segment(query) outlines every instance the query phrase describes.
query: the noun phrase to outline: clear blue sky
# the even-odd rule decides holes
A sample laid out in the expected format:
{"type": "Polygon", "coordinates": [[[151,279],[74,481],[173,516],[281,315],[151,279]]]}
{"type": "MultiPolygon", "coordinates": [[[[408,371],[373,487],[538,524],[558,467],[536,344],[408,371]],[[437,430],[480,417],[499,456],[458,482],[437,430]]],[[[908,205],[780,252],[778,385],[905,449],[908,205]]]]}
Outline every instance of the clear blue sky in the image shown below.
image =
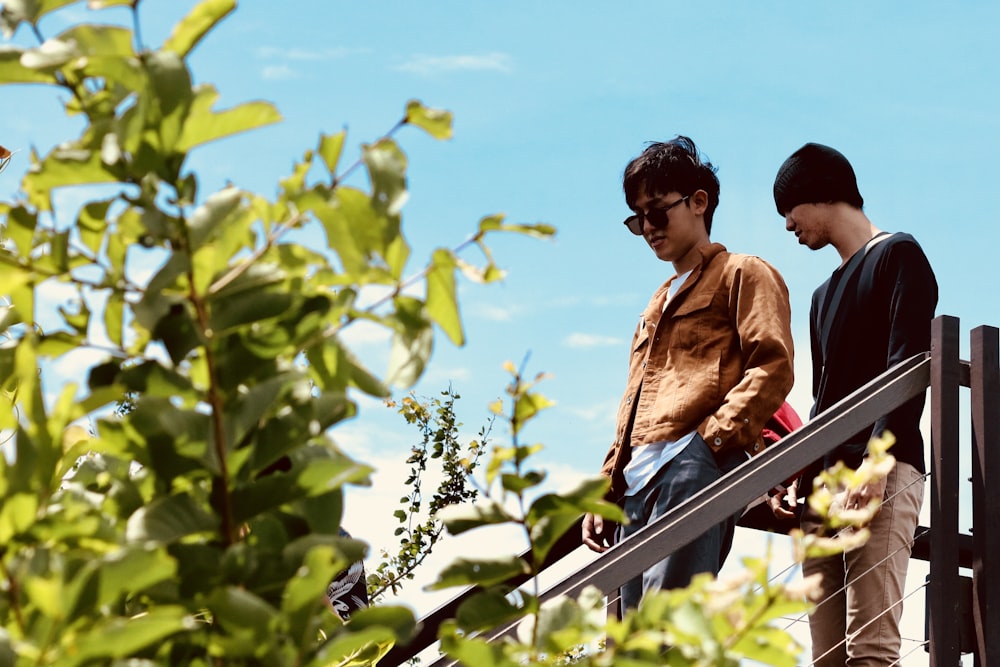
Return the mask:
{"type": "MultiPolygon", "coordinates": [[[[191,165],[202,173],[204,193],[226,181],[267,194],[320,133],[348,128],[348,158],[395,123],[410,97],[455,112],[455,138],[441,144],[412,129],[397,136],[410,158],[411,198],[404,211],[404,228],[419,259],[436,246],[458,244],[485,214],[503,212],[514,222],[548,222],[560,230],[551,243],[511,237],[495,241],[496,260],[510,272],[503,285],[461,287],[469,344],[458,350],[440,337],[430,373],[417,391],[432,396],[451,382],[462,395],[461,416],[471,432],[480,425],[487,403],[501,394],[507,378],[500,364],[530,357],[526,370],[552,374],[540,390],[558,403],[525,436],[546,445],[545,460],[561,482],[597,471],[612,437],[614,411],[624,384],[626,347],[647,297],[673,271],[620,225],[627,212],[619,189],[622,167],[650,141],[688,134],[718,168],[722,189],[712,237],[734,251],[758,254],[779,268],[790,286],[799,375],[790,400],[804,415],[809,410],[808,296],[838,263],[832,248],[810,253],[785,231],[771,199],[772,178],[783,159],[808,140],[833,145],[853,162],[870,219],[882,229],[908,231],[921,242],[938,275],[941,313],[961,317],[963,339],[976,324],[1000,324],[996,285],[995,163],[1000,150],[998,3],[825,3],[538,2],[486,3],[339,2],[300,0],[294,3],[244,2],[191,57],[196,78],[219,87],[222,108],[250,99],[274,100],[286,119],[282,124],[197,151],[191,165]]],[[[0,90],[0,145],[23,150],[0,179],[0,196],[11,197],[31,146],[44,152],[77,127],[64,119],[50,89],[3,86],[0,90]]],[[[343,431],[345,442],[379,460],[398,460],[407,441],[391,412],[367,403],[360,419],[343,431]]],[[[145,41],[156,46],[193,3],[188,0],[144,0],[141,6],[145,41]]],[[[386,344],[377,338],[356,342],[378,364],[386,344]]],[[[40,24],[45,36],[55,36],[64,26],[58,13],[40,24]]],[[[87,12],[82,2],[68,13],[122,19],[125,11],[87,12]]],[[[23,28],[13,41],[33,43],[23,28]]]]}

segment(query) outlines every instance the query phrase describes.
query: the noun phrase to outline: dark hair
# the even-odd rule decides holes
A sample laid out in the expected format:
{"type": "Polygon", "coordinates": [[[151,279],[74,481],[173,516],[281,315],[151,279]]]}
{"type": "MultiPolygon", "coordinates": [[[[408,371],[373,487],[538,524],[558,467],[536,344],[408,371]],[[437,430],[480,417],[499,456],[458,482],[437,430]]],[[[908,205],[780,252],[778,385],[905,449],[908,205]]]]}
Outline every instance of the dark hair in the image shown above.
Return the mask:
{"type": "Polygon", "coordinates": [[[701,158],[693,141],[685,136],[679,135],[667,142],[651,142],[643,152],[626,166],[623,177],[623,187],[627,205],[634,210],[634,204],[643,192],[649,195],[666,193],[675,191],[687,197],[700,189],[708,193],[708,203],[704,216],[706,232],[710,234],[714,212],[719,202],[720,183],[716,175],[717,168],[701,158]]]}
{"type": "Polygon", "coordinates": [[[863,199],[858,189],[855,172],[845,156],[831,147],[815,143],[807,143],[791,155],[779,168],[773,187],[774,200],[779,215],[784,216],[799,204],[810,204],[844,202],[857,209],[863,209],[863,199]]]}

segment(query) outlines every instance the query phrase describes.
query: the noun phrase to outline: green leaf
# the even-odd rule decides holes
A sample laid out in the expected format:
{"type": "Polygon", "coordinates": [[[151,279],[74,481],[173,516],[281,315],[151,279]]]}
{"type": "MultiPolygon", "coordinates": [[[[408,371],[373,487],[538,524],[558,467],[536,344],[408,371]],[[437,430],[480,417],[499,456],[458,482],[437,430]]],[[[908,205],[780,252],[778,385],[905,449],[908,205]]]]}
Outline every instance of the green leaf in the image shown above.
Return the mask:
{"type": "Polygon", "coordinates": [[[58,40],[75,43],[81,55],[87,56],[89,61],[92,57],[114,57],[120,59],[136,56],[132,44],[133,35],[131,30],[116,26],[88,24],[81,24],[70,28],[59,35],[58,40]]]}
{"type": "Polygon", "coordinates": [[[461,629],[466,632],[473,632],[496,628],[523,615],[522,610],[499,591],[483,591],[472,596],[460,604],[456,612],[455,619],[461,629]]]}
{"type": "Polygon", "coordinates": [[[103,162],[99,151],[75,149],[71,147],[57,147],[39,164],[34,164],[24,178],[23,183],[30,204],[40,211],[51,211],[51,191],[57,188],[79,185],[119,182],[120,170],[109,166],[103,162]]]}
{"type": "MultiPolygon", "coordinates": [[[[276,318],[287,312],[299,302],[292,293],[264,292],[257,293],[245,292],[222,299],[215,299],[210,321],[210,325],[215,332],[222,333],[244,325],[276,318]]],[[[285,345],[279,345],[276,352],[284,351],[285,345]]],[[[286,343],[291,341],[281,339],[286,343]]]]}
{"type": "Polygon", "coordinates": [[[512,232],[526,235],[537,238],[550,238],[555,235],[556,229],[552,226],[544,223],[528,224],[514,224],[504,223],[505,216],[501,215],[493,215],[484,217],[480,220],[479,231],[483,233],[495,231],[512,232]]]}
{"type": "Polygon", "coordinates": [[[67,604],[61,573],[56,572],[45,576],[30,576],[22,584],[27,598],[35,608],[51,619],[56,620],[65,616],[67,604]]]}
{"type": "Polygon", "coordinates": [[[242,523],[274,508],[310,497],[324,495],[346,484],[362,484],[368,482],[372,469],[362,464],[357,463],[345,456],[320,447],[305,447],[292,452],[291,470],[271,474],[236,487],[232,493],[235,519],[242,523]]]}
{"type": "Polygon", "coordinates": [[[18,47],[7,45],[0,45],[0,84],[34,83],[57,84],[57,80],[53,72],[44,71],[22,65],[21,60],[22,55],[26,50],[18,47]]]}
{"type": "Polygon", "coordinates": [[[610,480],[604,476],[594,476],[580,481],[576,486],[567,490],[560,492],[560,496],[583,512],[592,512],[603,507],[605,495],[610,485],[610,480]]]}
{"type": "Polygon", "coordinates": [[[479,637],[468,637],[461,633],[457,632],[453,625],[446,624],[441,631],[440,650],[461,665],[491,667],[520,667],[524,661],[513,660],[506,656],[505,649],[509,646],[506,642],[488,641],[479,637]]]}
{"type": "Polygon", "coordinates": [[[574,526],[581,515],[577,513],[555,511],[542,516],[531,524],[532,555],[536,564],[541,564],[546,558],[550,550],[569,529],[574,526]]]}
{"type": "Polygon", "coordinates": [[[312,645],[315,640],[310,633],[310,620],[321,604],[317,591],[323,591],[338,574],[335,550],[325,544],[310,550],[306,555],[303,563],[285,586],[281,602],[281,610],[287,621],[290,633],[298,645],[303,648],[312,645]]]}
{"type": "Polygon", "coordinates": [[[522,475],[510,473],[501,474],[501,480],[502,488],[513,493],[519,494],[524,492],[526,489],[534,487],[542,483],[546,476],[544,473],[536,471],[529,471],[522,475]]]}
{"type": "Polygon", "coordinates": [[[537,393],[526,393],[518,397],[515,406],[514,417],[514,421],[518,426],[518,430],[523,427],[525,423],[535,417],[541,411],[556,404],[552,401],[537,393]]]}
{"type": "Polygon", "coordinates": [[[195,318],[188,305],[177,298],[174,303],[170,306],[166,315],[157,321],[151,333],[155,339],[161,341],[175,364],[181,363],[189,353],[203,343],[195,322],[195,318]]]}
{"type": "Polygon", "coordinates": [[[416,629],[416,620],[411,610],[401,606],[385,605],[377,605],[356,611],[351,617],[350,628],[352,632],[358,632],[370,629],[389,629],[399,642],[406,642],[411,639],[416,629]]]}
{"type": "Polygon", "coordinates": [[[433,332],[429,327],[415,331],[409,331],[405,333],[398,333],[393,336],[389,364],[386,375],[388,383],[404,388],[412,387],[422,375],[433,350],[433,332]]]}
{"type": "Polygon", "coordinates": [[[105,557],[100,570],[100,582],[98,600],[100,605],[108,605],[114,603],[121,595],[138,593],[158,583],[174,578],[177,573],[177,565],[173,558],[160,549],[133,548],[118,551],[105,557]]]}
{"type": "Polygon", "coordinates": [[[63,652],[76,658],[75,665],[83,664],[102,658],[123,658],[131,656],[149,646],[154,646],[164,639],[193,625],[184,608],[179,606],[160,605],[148,608],[144,613],[129,618],[115,617],[99,621],[87,632],[76,633],[67,631],[63,637],[63,652]]]}
{"type": "Polygon", "coordinates": [[[105,304],[103,320],[106,332],[109,338],[115,345],[121,346],[123,342],[124,306],[125,302],[124,295],[120,292],[114,291],[109,296],[105,304]]]}
{"type": "Polygon", "coordinates": [[[210,108],[215,104],[219,96],[215,88],[207,83],[197,87],[192,105],[184,124],[177,147],[178,151],[185,152],[210,142],[281,121],[281,115],[271,103],[263,101],[248,102],[223,111],[214,111],[210,108]]]}
{"type": "Polygon", "coordinates": [[[382,398],[388,397],[391,393],[386,385],[376,376],[365,368],[352,352],[336,340],[327,340],[323,344],[312,347],[305,351],[310,364],[310,372],[324,390],[342,390],[349,386],[354,386],[371,396],[382,398]]]}
{"type": "Polygon", "coordinates": [[[216,530],[218,526],[218,519],[203,508],[193,497],[186,493],[160,497],[136,511],[127,521],[126,537],[131,543],[144,542],[168,544],[176,541],[188,535],[216,530]]]}
{"type": "Polygon", "coordinates": [[[514,517],[510,514],[499,504],[491,500],[478,502],[473,504],[456,504],[447,506],[438,512],[437,518],[443,522],[451,535],[457,535],[472,529],[487,525],[504,523],[514,521],[514,517]]]}
{"type": "Polygon", "coordinates": [[[405,122],[420,128],[436,139],[452,139],[452,130],[453,114],[448,111],[426,107],[417,100],[412,100],[407,103],[405,122]]]}
{"type": "Polygon", "coordinates": [[[175,26],[171,35],[163,45],[163,49],[171,51],[183,59],[219,21],[236,8],[236,0],[203,0],[185,17],[175,26]]]}
{"type": "MultiPolygon", "coordinates": [[[[34,25],[45,15],[64,6],[79,1],[77,0],[6,0],[3,4],[2,10],[4,23],[15,28],[19,22],[27,22],[34,25]]],[[[6,34],[6,26],[5,33],[8,38],[12,35],[6,34]]]]}
{"type": "Polygon", "coordinates": [[[234,441],[238,442],[242,441],[248,432],[256,428],[259,423],[275,411],[276,402],[279,396],[283,396],[284,390],[294,384],[300,379],[297,373],[286,373],[268,378],[248,389],[232,400],[225,408],[227,429],[234,441]]]}
{"type": "Polygon", "coordinates": [[[798,645],[787,631],[773,627],[758,627],[741,637],[731,651],[752,661],[775,667],[794,667],[799,664],[799,657],[802,651],[802,647],[798,645]]]}
{"type": "Polygon", "coordinates": [[[227,187],[209,196],[205,202],[194,211],[188,219],[190,249],[195,252],[203,245],[211,241],[227,218],[239,207],[243,193],[238,187],[227,187]]]}
{"type": "Polygon", "coordinates": [[[10,544],[13,537],[25,531],[35,522],[39,501],[35,494],[19,494],[6,495],[3,503],[0,507],[0,544],[10,544]]]}
{"type": "Polygon", "coordinates": [[[158,397],[191,400],[192,390],[191,379],[155,361],[145,361],[137,364],[130,365],[122,371],[120,380],[130,391],[140,393],[151,398],[158,397]]]}
{"type": "Polygon", "coordinates": [[[262,637],[267,634],[271,621],[277,616],[277,610],[260,597],[245,589],[232,586],[222,588],[217,588],[206,602],[216,621],[229,630],[234,631],[249,629],[255,634],[262,637]]]}
{"type": "Polygon", "coordinates": [[[332,135],[321,135],[318,151],[332,178],[336,178],[337,167],[342,153],[343,147],[346,137],[346,131],[342,131],[332,135]]]}
{"type": "MultiPolygon", "coordinates": [[[[338,633],[328,640],[316,651],[315,658],[307,663],[305,667],[370,667],[377,664],[396,643],[396,639],[388,629],[373,626],[357,632],[338,633]]],[[[352,624],[345,629],[350,630],[353,626],[353,615],[352,624]]]]}
{"type": "Polygon", "coordinates": [[[211,294],[213,299],[226,299],[237,295],[258,293],[267,287],[280,284],[287,278],[287,274],[283,267],[274,263],[258,261],[251,264],[248,268],[232,279],[224,282],[218,280],[212,287],[211,294]]]}
{"type": "Polygon", "coordinates": [[[392,216],[398,216],[408,197],[405,174],[407,166],[406,155],[392,139],[383,139],[373,144],[363,146],[362,159],[367,168],[373,191],[371,198],[375,209],[381,213],[392,216]]]}
{"type": "MultiPolygon", "coordinates": [[[[155,51],[145,55],[144,62],[152,88],[153,98],[146,100],[157,112],[158,122],[155,123],[155,131],[159,139],[160,153],[157,157],[161,160],[179,151],[178,145],[186,116],[193,99],[191,76],[183,60],[172,51],[155,51]]],[[[172,180],[176,173],[166,173],[160,175],[172,180]]]]}
{"type": "Polygon", "coordinates": [[[442,570],[437,580],[432,584],[428,586],[428,590],[439,590],[451,587],[475,585],[486,587],[505,582],[515,576],[531,573],[528,564],[519,557],[511,555],[490,559],[473,559],[459,558],[442,570]]]}
{"type": "Polygon", "coordinates": [[[63,331],[58,331],[54,333],[42,336],[36,349],[39,357],[52,358],[56,358],[79,348],[84,337],[79,334],[74,335],[63,331]]]}
{"type": "Polygon", "coordinates": [[[23,263],[31,256],[34,245],[35,232],[37,225],[37,215],[21,205],[11,209],[7,216],[7,223],[4,229],[4,235],[13,242],[23,263]]]}
{"type": "Polygon", "coordinates": [[[382,235],[387,221],[375,209],[370,198],[364,193],[354,188],[337,187],[328,205],[316,205],[312,209],[323,225],[328,247],[337,253],[346,274],[359,274],[359,281],[368,271],[367,258],[371,249],[382,235]]]}
{"type": "Polygon", "coordinates": [[[108,228],[107,215],[112,200],[89,202],[82,207],[77,218],[76,228],[84,245],[95,255],[99,252],[105,234],[108,228]]]}
{"type": "Polygon", "coordinates": [[[21,59],[21,64],[28,68],[44,71],[51,71],[63,66],[72,60],[82,55],[76,43],[72,40],[48,39],[41,46],[26,50],[21,59]]]}
{"type": "Polygon", "coordinates": [[[449,250],[439,249],[434,252],[426,280],[427,286],[426,312],[431,319],[439,325],[455,346],[462,346],[465,342],[460,315],[455,279],[456,263],[454,256],[449,250]]]}
{"type": "Polygon", "coordinates": [[[9,633],[5,628],[0,627],[0,665],[7,667],[11,667],[17,663],[17,655],[14,650],[9,633]]]}

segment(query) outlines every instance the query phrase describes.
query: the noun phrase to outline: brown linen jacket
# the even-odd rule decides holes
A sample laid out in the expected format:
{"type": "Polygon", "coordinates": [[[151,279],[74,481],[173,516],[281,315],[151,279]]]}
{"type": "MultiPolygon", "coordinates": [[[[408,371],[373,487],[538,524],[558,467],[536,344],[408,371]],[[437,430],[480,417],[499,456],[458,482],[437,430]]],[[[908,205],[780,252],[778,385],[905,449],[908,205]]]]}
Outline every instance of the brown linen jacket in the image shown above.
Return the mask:
{"type": "Polygon", "coordinates": [[[793,384],[793,351],[788,290],[778,271],[758,257],[730,253],[716,242],[701,249],[702,260],[664,310],[668,281],[655,292],[640,320],[632,342],[627,386],[618,411],[616,437],[608,452],[601,473],[612,479],[608,497],[619,502],[626,490],[622,472],[631,457],[631,447],[674,440],[696,429],[716,454],[741,447],[752,456],[763,450],[762,429],[768,418],[780,407],[793,384]]]}

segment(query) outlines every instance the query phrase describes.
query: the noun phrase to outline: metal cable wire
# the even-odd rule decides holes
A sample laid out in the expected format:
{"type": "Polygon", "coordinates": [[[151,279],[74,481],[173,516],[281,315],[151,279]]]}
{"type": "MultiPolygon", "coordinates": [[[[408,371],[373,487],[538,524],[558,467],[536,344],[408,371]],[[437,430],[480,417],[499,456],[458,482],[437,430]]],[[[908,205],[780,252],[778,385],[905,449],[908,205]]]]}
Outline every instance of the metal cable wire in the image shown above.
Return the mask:
{"type": "MultiPolygon", "coordinates": [[[[828,651],[821,658],[843,644],[899,605],[916,593],[925,588],[928,584],[924,583],[903,596],[899,601],[882,612],[828,651]]],[[[858,580],[870,573],[905,548],[911,548],[916,540],[931,532],[927,529],[918,534],[906,544],[895,550],[870,568],[859,575],[854,581],[858,580]]],[[[904,491],[915,484],[924,483],[931,476],[928,472],[897,490],[882,503],[887,504],[904,491]]],[[[808,623],[808,614],[803,614],[796,617],[783,617],[789,623],[783,629],[787,631],[797,624],[802,623],[808,623]]],[[[894,664],[898,665],[900,661],[927,644],[926,640],[901,637],[901,641],[916,642],[916,647],[905,654],[894,664]]],[[[794,563],[768,578],[772,582],[794,570],[800,564],[794,563]]],[[[606,596],[608,606],[621,601],[620,591],[617,589],[606,596]]],[[[832,597],[845,591],[847,587],[843,586],[822,601],[817,606],[824,604],[832,597]]]]}
{"type": "MultiPolygon", "coordinates": [[[[910,550],[917,539],[928,533],[929,529],[913,537],[909,542],[888,554],[881,560],[874,564],[854,579],[855,582],[859,580],[873,571],[905,548],[910,550]]],[[[915,484],[924,482],[929,476],[929,472],[925,474],[900,488],[893,494],[883,502],[883,505],[889,503],[897,496],[911,486],[915,484]]],[[[847,584],[833,592],[817,604],[817,607],[821,606],[827,602],[833,597],[847,591],[847,584]]],[[[799,618],[806,618],[809,614],[804,614],[799,618]]],[[[839,536],[842,531],[836,533],[839,536]]]]}
{"type": "Polygon", "coordinates": [[[929,640],[908,640],[916,642],[916,646],[903,655],[897,660],[892,663],[889,667],[897,667],[898,665],[902,665],[903,661],[919,649],[924,648],[929,644],[929,640]]]}
{"type": "MultiPolygon", "coordinates": [[[[841,642],[839,642],[822,654],[816,659],[822,659],[855,637],[861,634],[863,630],[873,623],[880,620],[883,616],[898,606],[902,606],[905,601],[913,595],[926,587],[926,583],[918,586],[913,590],[902,596],[900,600],[891,605],[852,633],[848,634],[841,642]]],[[[920,641],[918,640],[908,639],[908,641],[920,641]]]]}

